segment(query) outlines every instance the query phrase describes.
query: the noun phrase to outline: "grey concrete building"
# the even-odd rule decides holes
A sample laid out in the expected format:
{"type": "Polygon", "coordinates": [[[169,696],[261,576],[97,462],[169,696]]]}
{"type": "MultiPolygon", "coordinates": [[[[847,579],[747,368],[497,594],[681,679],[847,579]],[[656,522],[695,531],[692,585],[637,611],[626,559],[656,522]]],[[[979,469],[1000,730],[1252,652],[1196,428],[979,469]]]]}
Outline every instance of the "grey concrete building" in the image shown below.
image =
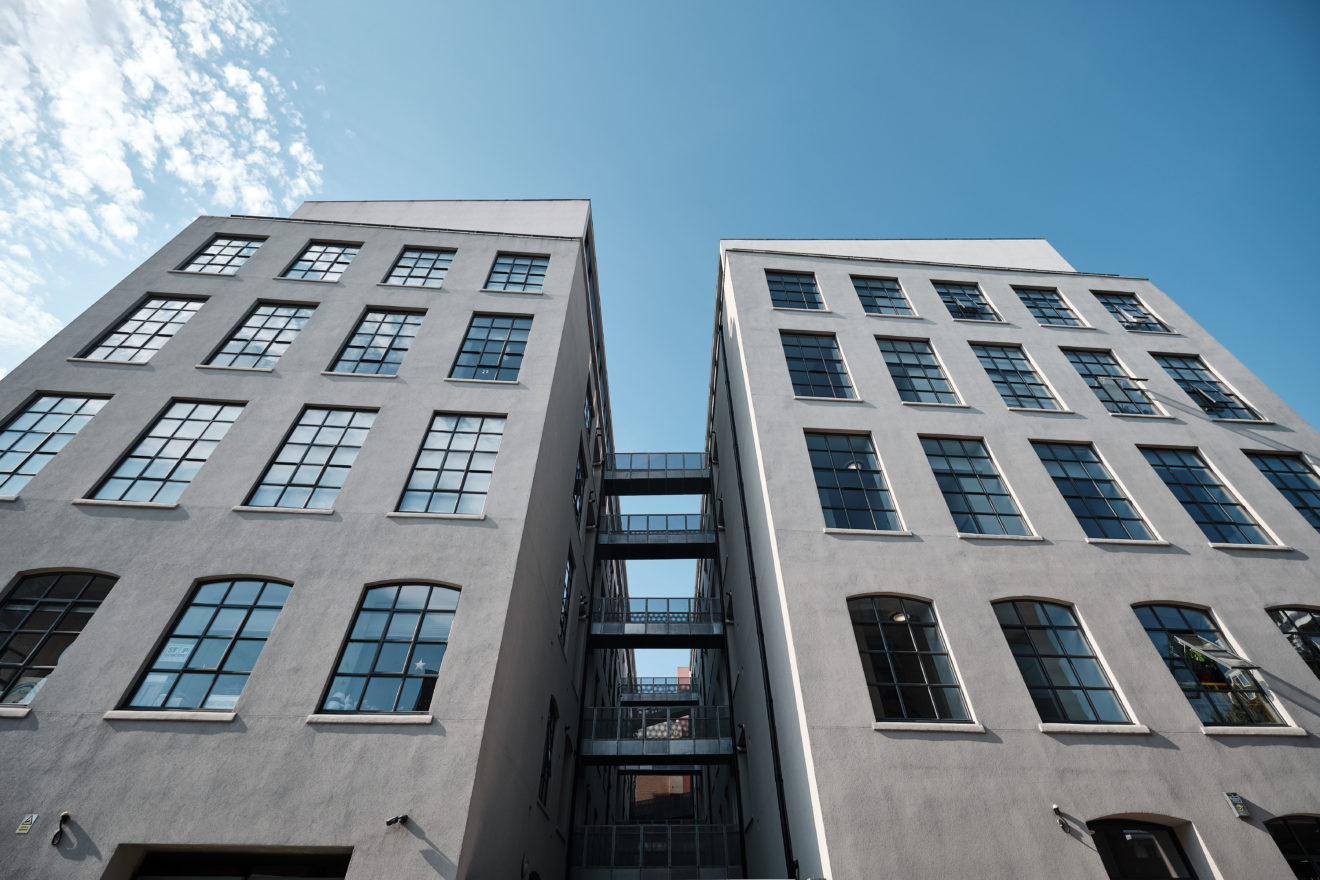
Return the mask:
{"type": "Polygon", "coordinates": [[[740,759],[749,876],[782,876],[786,856],[803,877],[1285,878],[1317,876],[1320,802],[1320,644],[1318,434],[1147,279],[1077,272],[1042,240],[877,241],[727,240],[721,246],[710,415],[716,497],[730,538],[723,581],[739,624],[728,628],[734,720],[747,725],[747,751],[740,759]],[[1224,793],[1241,797],[1241,818],[1224,793]]]}
{"type": "Polygon", "coordinates": [[[1317,434],[1148,280],[1077,272],[1043,240],[722,242],[705,450],[624,454],[615,450],[588,202],[308,202],[288,218],[200,217],[0,383],[0,797],[21,833],[0,832],[0,876],[126,879],[276,877],[631,880],[723,878],[1166,877],[1310,877],[1320,863],[1316,736],[1320,731],[1320,490],[1317,434]],[[627,566],[658,559],[694,560],[691,597],[632,595],[627,566]],[[691,670],[670,678],[637,678],[635,650],[689,648],[691,670]],[[699,511],[627,515],[623,497],[696,496],[699,511]]]}

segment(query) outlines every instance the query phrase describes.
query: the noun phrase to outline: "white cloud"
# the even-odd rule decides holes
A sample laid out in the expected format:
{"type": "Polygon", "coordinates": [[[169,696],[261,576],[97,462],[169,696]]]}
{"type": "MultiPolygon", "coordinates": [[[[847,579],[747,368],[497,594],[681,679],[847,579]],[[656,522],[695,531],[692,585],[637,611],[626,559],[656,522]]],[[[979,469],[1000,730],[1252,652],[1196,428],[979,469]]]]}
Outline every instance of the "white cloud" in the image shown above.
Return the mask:
{"type": "Polygon", "coordinates": [[[320,168],[288,89],[262,63],[276,42],[275,33],[248,0],[36,0],[0,8],[0,191],[0,358],[25,355],[60,328],[42,294],[61,258],[87,261],[139,255],[141,230],[154,226],[147,190],[154,185],[192,200],[188,208],[213,212],[272,213],[288,210],[320,187],[320,168]]]}

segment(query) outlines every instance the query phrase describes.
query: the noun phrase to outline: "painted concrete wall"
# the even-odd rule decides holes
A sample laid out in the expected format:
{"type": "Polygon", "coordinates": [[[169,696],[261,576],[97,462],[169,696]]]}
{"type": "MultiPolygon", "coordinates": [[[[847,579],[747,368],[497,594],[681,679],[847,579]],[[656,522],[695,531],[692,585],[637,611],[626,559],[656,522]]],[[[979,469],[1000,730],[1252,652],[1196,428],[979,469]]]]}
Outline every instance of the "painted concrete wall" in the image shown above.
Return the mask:
{"type": "Polygon", "coordinates": [[[357,227],[265,219],[202,217],[0,382],[0,411],[6,419],[36,391],[108,393],[112,400],[16,499],[0,503],[0,581],[42,569],[86,569],[114,573],[120,580],[22,717],[0,717],[0,792],[12,813],[40,812],[33,834],[0,836],[0,856],[12,876],[98,878],[120,844],[354,848],[349,878],[468,876],[460,866],[496,859],[516,872],[521,853],[480,854],[470,849],[472,809],[520,805],[502,813],[506,832],[534,848],[543,878],[555,876],[564,854],[551,819],[525,808],[528,785],[534,798],[544,726],[535,722],[551,692],[572,693],[567,668],[537,661],[554,639],[563,557],[572,525],[561,514],[553,551],[528,540],[528,515],[543,529],[547,510],[567,506],[572,467],[564,452],[581,433],[581,395],[587,368],[580,240],[357,227]],[[229,722],[193,721],[163,713],[148,720],[105,720],[104,714],[120,705],[197,579],[251,574],[286,580],[294,587],[229,722]],[[418,724],[310,723],[366,583],[434,580],[461,587],[462,594],[430,711],[418,724]],[[174,398],[243,402],[242,414],[173,509],[76,505],[174,398]],[[236,512],[304,404],[375,407],[379,414],[330,515],[236,512]],[[390,517],[433,413],[437,411],[509,414],[482,520],[390,517]],[[205,296],[207,304],[144,366],[68,362],[150,292],[205,296]],[[316,304],[316,312],[272,372],[196,369],[259,299],[316,304]],[[426,316],[397,378],[322,376],[368,305],[426,309],[426,316]],[[534,315],[531,337],[517,384],[457,382],[446,378],[473,311],[534,315]],[[218,231],[269,237],[236,276],[216,277],[171,272],[218,231]],[[276,278],[311,238],[362,242],[361,252],[335,284],[276,278]],[[378,285],[404,245],[454,247],[458,252],[439,290],[378,285]],[[499,250],[550,255],[544,295],[481,291],[499,250]],[[491,730],[513,715],[495,683],[520,654],[525,691],[542,695],[520,711],[512,730],[491,730]],[[58,850],[47,843],[61,809],[74,815],[69,838],[58,850]],[[408,825],[386,828],[384,819],[409,813],[408,825]],[[574,398],[576,421],[554,409],[574,398]],[[522,636],[548,619],[553,622],[534,640],[522,636]],[[528,620],[508,613],[535,602],[528,620]]]}
{"type": "Polygon", "coordinates": [[[1073,268],[1045,239],[1010,239],[752,239],[728,239],[721,242],[722,251],[747,250],[771,253],[826,255],[859,258],[1056,271],[1072,272],[1073,268]]]}
{"type": "Polygon", "coordinates": [[[354,201],[306,201],[290,215],[293,219],[422,227],[437,229],[483,232],[495,231],[517,235],[581,238],[588,229],[589,200],[409,200],[364,202],[354,201]]]}
{"type": "Polygon", "coordinates": [[[1074,274],[988,270],[724,251],[723,261],[731,374],[746,399],[735,401],[749,501],[756,569],[768,583],[767,627],[780,729],[791,731],[785,755],[795,845],[806,876],[936,878],[955,876],[1104,878],[1105,871],[1077,822],[1120,814],[1175,817],[1203,878],[1287,877],[1291,875],[1261,822],[1274,815],[1320,812],[1314,781],[1320,768],[1320,684],[1264,612],[1270,605],[1320,605],[1316,564],[1320,536],[1261,475],[1241,450],[1298,450],[1317,461],[1318,435],[1156,287],[1143,280],[1074,274]],[[876,729],[846,607],[847,597],[879,592],[913,595],[933,602],[977,726],[928,730],[876,729]],[[1045,733],[989,604],[1009,597],[1034,597],[1072,604],[1144,734],[1045,733]],[[1147,600],[1208,606],[1239,651],[1255,662],[1292,729],[1232,737],[1203,729],[1129,607],[1147,600]],[[804,429],[870,433],[908,535],[826,533],[803,437],[804,429]],[[983,438],[1036,535],[1029,541],[959,538],[921,447],[919,434],[983,438]],[[1089,543],[1029,444],[1032,439],[1092,442],[1165,544],[1089,543]],[[1198,447],[1281,545],[1270,549],[1214,549],[1140,454],[1136,444],[1198,447]],[[779,335],[781,330],[835,333],[860,400],[794,400],[779,335]],[[966,405],[955,408],[902,404],[874,339],[880,335],[930,340],[966,405]],[[1063,413],[1010,412],[975,358],[968,341],[1021,343],[1068,409],[1063,413]],[[1110,415],[1061,353],[1060,346],[1112,349],[1145,383],[1167,415],[1153,420],[1110,415]],[[1198,354],[1271,421],[1251,424],[1214,422],[1153,362],[1150,352],[1198,354]],[[852,273],[898,277],[919,318],[866,316],[848,280],[852,273]],[[765,268],[815,272],[828,312],[771,309],[765,268]],[[1091,294],[1092,290],[1135,292],[1177,331],[1173,336],[1125,332],[1091,294]],[[954,321],[936,295],[931,280],[977,282],[1004,319],[1002,324],[954,321]],[[1014,294],[1011,285],[1058,287],[1089,327],[1040,327],[1014,294]],[[1220,793],[1237,790],[1251,803],[1252,820],[1234,819],[1220,793]],[[1061,834],[1049,809],[1057,802],[1074,828],[1061,834]],[[814,783],[820,800],[814,812],[804,791],[814,783]],[[810,763],[797,767],[793,735],[810,763]]]}

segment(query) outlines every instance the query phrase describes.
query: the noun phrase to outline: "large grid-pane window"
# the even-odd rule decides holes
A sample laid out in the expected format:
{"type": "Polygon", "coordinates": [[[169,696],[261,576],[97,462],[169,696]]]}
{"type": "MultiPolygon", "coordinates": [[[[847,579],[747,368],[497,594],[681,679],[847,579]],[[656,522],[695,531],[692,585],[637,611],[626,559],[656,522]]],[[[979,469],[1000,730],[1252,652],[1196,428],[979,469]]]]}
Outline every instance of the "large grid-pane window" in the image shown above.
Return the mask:
{"type": "Polygon", "coordinates": [[[765,270],[773,306],[781,308],[823,310],[824,303],[817,287],[814,274],[765,270]]]}
{"type": "Polygon", "coordinates": [[[0,429],[0,496],[15,496],[78,432],[107,402],[107,398],[67,395],[40,395],[0,429]]]}
{"type": "Polygon", "coordinates": [[[374,420],[376,411],[308,407],[303,413],[248,500],[249,506],[309,509],[331,509],[374,420]]]}
{"type": "Polygon", "coordinates": [[[450,378],[508,381],[517,381],[532,322],[532,317],[489,314],[475,314],[450,374],[450,378]]]}
{"type": "Polygon", "coordinates": [[[25,704],[31,701],[47,677],[54,671],[61,656],[84,628],[116,581],[113,576],[76,572],[51,572],[21,577],[0,605],[0,703],[25,704]]]}
{"type": "Polygon", "coordinates": [[[806,397],[845,398],[850,399],[855,397],[848,373],[835,337],[831,335],[780,333],[787,365],[795,394],[806,397]]]}
{"type": "Polygon", "coordinates": [[[195,254],[188,262],[179,267],[180,271],[204,274],[233,275],[263,243],[264,239],[234,236],[217,235],[200,251],[195,254]]]}
{"type": "Polygon", "coordinates": [[[1108,411],[1115,413],[1155,415],[1159,413],[1146,391],[1139,386],[1136,379],[1126,372],[1111,352],[1107,351],[1076,349],[1062,349],[1065,355],[1108,411]]]}
{"type": "Polygon", "coordinates": [[[311,316],[316,307],[259,302],[230,337],[206,363],[211,366],[264,369],[273,368],[281,356],[294,340],[311,316]]]}
{"type": "Polygon", "coordinates": [[[1071,608],[1062,604],[1029,600],[1014,600],[994,603],[994,610],[1021,673],[1043,722],[1110,723],[1128,723],[1129,719],[1071,608]]]}
{"type": "Polygon", "coordinates": [[[440,287],[455,254],[455,250],[412,248],[405,248],[383,283],[409,286],[440,287]]]}
{"type": "Polygon", "coordinates": [[[877,338],[877,343],[900,396],[901,400],[928,403],[956,404],[960,402],[941,366],[929,342],[925,340],[889,338],[877,338]]]}
{"type": "Polygon", "coordinates": [[[1249,406],[1212,372],[1200,357],[1195,356],[1154,354],[1154,358],[1169,374],[1180,387],[1212,418],[1225,419],[1260,420],[1261,415],[1249,406]]]}
{"type": "Polygon", "coordinates": [[[983,441],[972,439],[922,437],[922,445],[958,531],[971,534],[1029,535],[1029,530],[1007,487],[1000,477],[983,441]]]}
{"type": "Polygon", "coordinates": [[[1280,817],[1268,820],[1264,824],[1296,877],[1305,880],[1320,878],[1320,817],[1303,815],[1280,817]]]}
{"type": "Polygon", "coordinates": [[[331,368],[332,372],[378,375],[395,375],[421,324],[423,315],[417,312],[372,310],[366,313],[331,368]]]}
{"type": "Polygon", "coordinates": [[[1088,537],[1113,539],[1152,540],[1152,536],[1145,522],[1101,461],[1091,444],[1033,441],[1033,446],[1047,471],[1088,537]]]}
{"type": "Polygon", "coordinates": [[[852,281],[864,310],[869,314],[886,315],[912,315],[913,311],[897,280],[890,278],[852,276],[852,281]]]}
{"type": "Polygon", "coordinates": [[[1320,532],[1320,477],[1297,455],[1270,453],[1247,453],[1248,457],[1266,477],[1316,530],[1320,532]]]}
{"type": "Polygon", "coordinates": [[[876,721],[930,720],[935,721],[966,722],[970,719],[949,654],[944,644],[932,605],[922,600],[898,596],[878,595],[848,599],[848,607],[876,721]]]}
{"type": "Polygon", "coordinates": [[[548,267],[549,256],[506,253],[499,253],[496,258],[485,286],[489,290],[541,292],[548,267]]]}
{"type": "Polygon", "coordinates": [[[888,531],[901,530],[896,509],[869,436],[864,434],[806,433],[806,442],[826,527],[888,531]]]}
{"type": "Polygon", "coordinates": [[[482,514],[506,421],[505,417],[435,413],[397,509],[403,512],[482,514]]]}
{"type": "Polygon", "coordinates": [[[559,713],[556,701],[551,697],[547,719],[546,732],[543,750],[543,757],[538,785],[538,801],[544,805],[547,801],[550,790],[556,735],[559,713]]]}
{"type": "Polygon", "coordinates": [[[1197,451],[1190,449],[1142,448],[1147,460],[1211,542],[1246,544],[1269,544],[1273,543],[1237,497],[1224,485],[1197,451]]]}
{"type": "Polygon", "coordinates": [[[569,624],[575,566],[571,550],[567,556],[563,577],[561,604],[558,631],[558,637],[561,644],[565,640],[569,624]]]}
{"type": "Polygon", "coordinates": [[[215,581],[201,584],[145,671],[127,704],[131,708],[198,709],[233,710],[291,589],[287,584],[255,579],[215,581]]]}
{"type": "Polygon", "coordinates": [[[1172,332],[1170,327],[1150,312],[1135,294],[1110,292],[1093,292],[1096,298],[1125,329],[1135,331],[1168,333],[1172,332]]]}
{"type": "Polygon", "coordinates": [[[1035,409],[1056,410],[1060,408],[1049,388],[1035,370],[1022,347],[1014,345],[996,345],[972,343],[972,349],[1008,406],[1035,409]]]}
{"type": "Polygon", "coordinates": [[[573,503],[575,514],[580,516],[584,500],[586,477],[587,470],[584,456],[581,448],[578,449],[573,485],[573,503]]]}
{"type": "Polygon", "coordinates": [[[1002,320],[977,285],[946,282],[934,282],[934,286],[951,315],[960,319],[998,322],[1002,320]]]}
{"type": "Polygon", "coordinates": [[[1276,608],[1268,610],[1269,615],[1312,671],[1320,679],[1320,612],[1314,608],[1276,608]]]}
{"type": "Polygon", "coordinates": [[[1051,288],[1036,288],[1014,287],[1015,291],[1026,308],[1042,325],[1081,326],[1081,322],[1068,304],[1056,290],[1051,288]]]}
{"type": "Polygon", "coordinates": [[[283,277],[287,278],[330,282],[337,281],[359,251],[360,245],[328,242],[312,242],[285,272],[283,277]]]}
{"type": "Polygon", "coordinates": [[[1200,720],[1206,726],[1229,725],[1282,724],[1262,685],[1252,672],[1256,667],[1228,650],[1226,641],[1209,612],[1186,606],[1147,604],[1134,606],[1134,611],[1200,720]]]}
{"type": "Polygon", "coordinates": [[[103,500],[139,502],[175,503],[243,410],[241,405],[188,401],[174,402],[98,487],[92,498],[103,500]]]}
{"type": "Polygon", "coordinates": [[[173,297],[150,297],[116,328],[102,338],[81,357],[89,359],[145,363],[174,335],[203,304],[204,300],[173,297]]]}
{"type": "Polygon", "coordinates": [[[418,712],[428,710],[460,595],[456,588],[425,584],[398,584],[367,588],[321,705],[322,711],[371,713],[418,712]]]}

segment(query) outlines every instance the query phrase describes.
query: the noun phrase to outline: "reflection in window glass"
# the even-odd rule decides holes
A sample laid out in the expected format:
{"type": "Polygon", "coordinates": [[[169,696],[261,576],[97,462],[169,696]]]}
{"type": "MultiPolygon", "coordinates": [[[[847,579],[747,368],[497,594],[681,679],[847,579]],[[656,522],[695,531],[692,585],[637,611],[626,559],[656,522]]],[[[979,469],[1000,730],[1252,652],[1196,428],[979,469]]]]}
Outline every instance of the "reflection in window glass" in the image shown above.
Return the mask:
{"type": "Polygon", "coordinates": [[[794,392],[797,396],[850,399],[855,397],[848,374],[835,338],[831,335],[781,333],[781,340],[794,392]]]}
{"type": "Polygon", "coordinates": [[[1280,817],[1266,821],[1265,826],[1288,863],[1296,878],[1307,880],[1320,877],[1320,819],[1315,816],[1294,815],[1280,817]]]}
{"type": "Polygon", "coordinates": [[[852,281],[865,312],[880,315],[912,315],[913,311],[896,279],[852,276],[852,281]]]}
{"type": "Polygon", "coordinates": [[[1097,299],[1125,329],[1135,331],[1171,333],[1171,328],[1152,314],[1133,293],[1093,292],[1097,299]]]}
{"type": "Polygon", "coordinates": [[[1266,545],[1273,543],[1238,498],[1223,484],[1198,452],[1192,449],[1142,448],[1144,456],[1211,542],[1266,545]]]}
{"type": "Polygon", "coordinates": [[[1247,453],[1248,457],[1266,477],[1316,530],[1320,532],[1320,478],[1300,456],[1269,453],[1247,453]]]}
{"type": "Polygon", "coordinates": [[[964,722],[970,719],[931,604],[920,600],[898,596],[878,595],[849,599],[848,606],[876,721],[921,720],[964,722]]]}
{"type": "Polygon", "coordinates": [[[1063,352],[1108,411],[1116,413],[1153,415],[1159,412],[1149,396],[1121,366],[1111,352],[1079,349],[1064,349],[1063,352]]]}
{"type": "Polygon", "coordinates": [[[413,248],[407,248],[403,252],[383,283],[410,286],[437,287],[441,285],[456,251],[413,248]]]}
{"type": "Polygon", "coordinates": [[[366,313],[331,368],[332,372],[378,375],[395,375],[420,326],[423,315],[417,312],[373,311],[366,313]]]}
{"type": "Polygon", "coordinates": [[[31,701],[46,679],[55,669],[61,656],[87,624],[116,581],[113,576],[76,572],[52,572],[22,577],[0,605],[0,703],[26,704],[31,701]]]}
{"type": "Polygon", "coordinates": [[[0,429],[0,496],[15,496],[50,461],[107,402],[104,397],[41,395],[0,429]]]}
{"type": "Polygon", "coordinates": [[[990,304],[977,285],[945,282],[935,282],[934,286],[952,317],[962,319],[998,322],[1002,320],[990,304]]]}
{"type": "Polygon", "coordinates": [[[180,271],[204,274],[233,275],[262,244],[263,239],[217,235],[187,263],[180,267],[180,271]]]}
{"type": "Polygon", "coordinates": [[[201,584],[146,671],[128,704],[129,708],[198,709],[232,710],[291,590],[287,584],[260,580],[226,580],[201,584]]]}
{"type": "Polygon", "coordinates": [[[147,434],[120,462],[94,493],[93,497],[102,500],[165,503],[175,503],[243,410],[242,406],[193,401],[180,401],[172,404],[150,429],[147,434]]]}
{"type": "Polygon", "coordinates": [[[517,381],[533,318],[527,317],[487,314],[475,314],[472,319],[465,339],[450,374],[450,378],[508,381],[517,381]]]}
{"type": "Polygon", "coordinates": [[[1320,679],[1320,612],[1307,608],[1275,608],[1268,612],[1280,630],[1316,676],[1320,679]]]}
{"type": "Polygon", "coordinates": [[[1029,535],[1029,530],[1004,482],[1000,478],[983,442],[976,439],[938,438],[922,438],[922,444],[958,531],[969,534],[1029,535]]]}
{"type": "Polygon", "coordinates": [[[1172,830],[1164,826],[1137,821],[1121,820],[1104,820],[1087,823],[1110,880],[1196,880],[1196,876],[1191,870],[1172,830]]]}
{"type": "Polygon", "coordinates": [[[486,289],[495,290],[530,292],[541,292],[548,267],[549,256],[501,253],[497,256],[486,285],[486,289]]]}
{"type": "Polygon", "coordinates": [[[150,297],[124,321],[81,356],[88,359],[145,363],[171,338],[178,332],[193,314],[201,308],[204,300],[177,298],[150,297]]]}
{"type": "Polygon", "coordinates": [[[258,303],[242,324],[206,363],[211,366],[259,369],[272,369],[313,313],[315,307],[287,305],[276,303],[258,303]]]}
{"type": "Polygon", "coordinates": [[[878,345],[901,399],[905,401],[929,403],[956,404],[960,402],[941,366],[929,342],[925,340],[890,338],[877,338],[878,345]]]}
{"type": "Polygon", "coordinates": [[[1023,303],[1041,325],[1080,326],[1081,322],[1056,289],[1038,288],[1023,288],[1015,287],[1014,289],[1023,303]]]}
{"type": "Polygon", "coordinates": [[[1058,410],[1059,406],[1052,393],[1033,367],[1024,350],[1017,345],[994,345],[973,343],[972,348],[988,375],[1008,406],[1035,409],[1058,410]]]}
{"type": "Polygon", "coordinates": [[[298,422],[268,468],[247,502],[249,506],[315,509],[331,509],[374,420],[376,412],[367,410],[308,408],[301,415],[298,422]]]}
{"type": "Polygon", "coordinates": [[[816,285],[815,276],[810,273],[797,273],[766,270],[767,283],[770,291],[773,306],[783,308],[823,310],[824,304],[816,285]]]}
{"type": "Polygon", "coordinates": [[[1153,354],[1154,358],[1169,374],[1174,380],[1207,414],[1216,419],[1261,420],[1260,415],[1229,389],[1227,385],[1215,375],[1200,357],[1194,356],[1153,354]]]}
{"type": "Polygon", "coordinates": [[[806,433],[806,441],[826,527],[871,530],[897,530],[901,528],[892,498],[880,468],[870,437],[864,434],[806,433]]]}
{"type": "Polygon", "coordinates": [[[453,514],[482,514],[506,420],[503,416],[470,416],[448,413],[436,413],[433,419],[400,502],[399,511],[453,514]]]}
{"type": "Polygon", "coordinates": [[[1091,444],[1032,441],[1033,446],[1052,479],[1088,537],[1114,539],[1151,540],[1152,536],[1144,521],[1100,460],[1091,444]]]}
{"type": "Polygon", "coordinates": [[[286,271],[283,277],[297,279],[333,282],[338,280],[358,252],[360,246],[325,242],[312,242],[299,257],[286,271]]]}

